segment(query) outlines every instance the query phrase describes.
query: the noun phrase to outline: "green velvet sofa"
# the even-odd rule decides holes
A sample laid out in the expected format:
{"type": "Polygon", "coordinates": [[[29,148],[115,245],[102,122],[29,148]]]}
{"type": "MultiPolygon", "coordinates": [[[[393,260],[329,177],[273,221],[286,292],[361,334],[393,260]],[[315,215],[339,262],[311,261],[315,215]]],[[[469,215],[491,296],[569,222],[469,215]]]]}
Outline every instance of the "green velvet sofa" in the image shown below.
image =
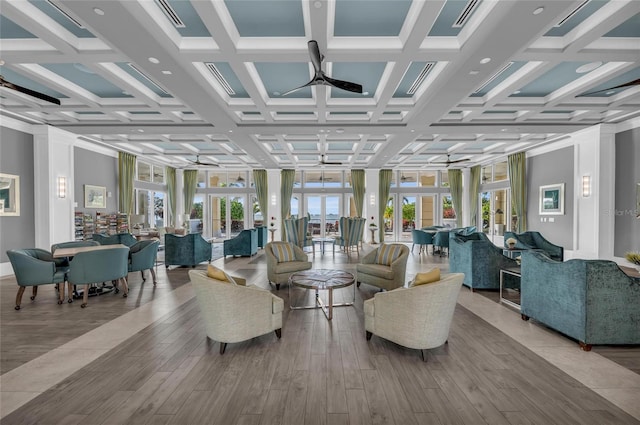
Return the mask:
{"type": "Polygon", "coordinates": [[[516,240],[515,249],[526,250],[530,250],[535,249],[544,251],[550,258],[559,261],[563,261],[564,258],[563,253],[563,247],[554,244],[545,239],[538,231],[527,231],[519,234],[508,231],[504,233],[504,246],[507,247],[507,241],[510,237],[516,240]]]}
{"type": "Polygon", "coordinates": [[[640,281],[625,274],[614,261],[574,259],[564,262],[552,260],[541,251],[524,251],[522,255],[521,302],[521,317],[526,320],[531,318],[578,341],[583,350],[589,351],[592,345],[640,344],[640,281]]]}
{"type": "Polygon", "coordinates": [[[165,267],[167,268],[171,265],[190,266],[194,267],[200,263],[206,261],[211,262],[212,254],[212,248],[211,243],[207,241],[199,234],[189,234],[181,236],[170,234],[165,234],[165,267]]]}

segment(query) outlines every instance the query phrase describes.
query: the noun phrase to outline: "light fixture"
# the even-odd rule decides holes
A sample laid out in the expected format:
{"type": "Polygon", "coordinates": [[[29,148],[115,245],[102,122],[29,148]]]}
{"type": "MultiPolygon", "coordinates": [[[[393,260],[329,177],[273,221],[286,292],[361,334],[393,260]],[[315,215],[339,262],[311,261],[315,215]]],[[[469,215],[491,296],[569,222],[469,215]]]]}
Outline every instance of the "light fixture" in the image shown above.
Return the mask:
{"type": "Polygon", "coordinates": [[[581,66],[576,69],[576,73],[580,73],[581,74],[590,72],[601,66],[604,63],[601,61],[595,61],[597,62],[592,62],[585,64],[581,66]]]}
{"type": "Polygon", "coordinates": [[[468,73],[471,75],[475,75],[479,74],[479,71],[475,70],[472,70],[468,73]]]}
{"type": "Polygon", "coordinates": [[[400,181],[404,183],[405,182],[407,181],[407,178],[402,172],[401,176],[400,181]]]}
{"type": "Polygon", "coordinates": [[[158,64],[160,63],[159,59],[158,59],[154,57],[150,57],[149,56],[148,61],[154,64],[158,64]]]}
{"type": "Polygon", "coordinates": [[[240,172],[236,180],[237,183],[244,183],[245,181],[245,179],[241,176],[240,172]]]}
{"type": "Polygon", "coordinates": [[[105,12],[101,9],[96,7],[94,8],[93,9],[94,13],[98,14],[96,15],[104,16],[105,14],[105,12]]]}
{"type": "Polygon", "coordinates": [[[375,195],[376,194],[372,193],[370,195],[370,204],[371,206],[375,206],[375,195]]]}
{"type": "Polygon", "coordinates": [[[57,178],[57,192],[58,198],[66,198],[66,177],[61,176],[57,178]]]}
{"type": "Polygon", "coordinates": [[[591,194],[591,180],[590,176],[586,175],[582,177],[582,196],[585,197],[589,197],[591,194]]]}
{"type": "Polygon", "coordinates": [[[544,7],[540,7],[536,8],[532,13],[535,15],[538,15],[544,11],[544,7]]]}
{"type": "Polygon", "coordinates": [[[272,206],[276,206],[277,201],[276,194],[274,193],[272,193],[271,198],[271,202],[272,206]]]}
{"type": "Polygon", "coordinates": [[[480,60],[481,65],[482,64],[486,64],[490,62],[491,62],[491,58],[487,57],[486,57],[480,60]]]}
{"type": "Polygon", "coordinates": [[[164,70],[161,72],[165,75],[171,75],[172,73],[172,71],[168,70],[164,70]]]}

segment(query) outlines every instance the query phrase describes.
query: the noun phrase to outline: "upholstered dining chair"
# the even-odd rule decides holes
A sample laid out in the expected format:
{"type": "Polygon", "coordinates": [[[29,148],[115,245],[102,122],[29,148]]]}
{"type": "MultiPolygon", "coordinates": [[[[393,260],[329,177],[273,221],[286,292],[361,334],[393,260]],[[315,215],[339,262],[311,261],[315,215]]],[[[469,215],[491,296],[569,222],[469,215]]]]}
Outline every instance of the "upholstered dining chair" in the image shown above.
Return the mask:
{"type": "Polygon", "coordinates": [[[401,244],[383,244],[363,257],[360,263],[356,265],[357,277],[357,286],[359,287],[362,282],[386,290],[391,290],[403,286],[406,273],[406,266],[409,254],[409,248],[401,244]]]}
{"type": "Polygon", "coordinates": [[[419,246],[419,252],[422,254],[423,248],[428,255],[428,245],[433,244],[433,238],[434,234],[433,232],[429,232],[422,230],[416,229],[412,229],[412,245],[411,252],[413,252],[413,248],[417,243],[419,246]]]}
{"type": "Polygon", "coordinates": [[[140,271],[144,283],[146,279],[144,271],[149,269],[153,280],[153,285],[156,285],[157,281],[154,268],[156,264],[157,254],[159,246],[159,240],[143,240],[138,242],[130,247],[129,255],[128,270],[129,272],[140,271]]]}
{"type": "Polygon", "coordinates": [[[8,250],[7,253],[15,275],[19,287],[15,303],[15,310],[20,310],[22,297],[27,286],[32,286],[32,294],[30,298],[32,301],[36,298],[38,286],[48,284],[56,284],[60,286],[58,304],[62,304],[64,297],[64,283],[66,270],[57,268],[52,255],[49,251],[34,248],[28,249],[8,250]]]}
{"type": "Polygon", "coordinates": [[[80,307],[85,308],[88,302],[89,285],[109,281],[117,281],[122,282],[124,292],[122,297],[127,297],[128,293],[128,286],[126,280],[128,272],[128,265],[129,247],[115,247],[97,251],[83,252],[76,254],[70,262],[67,277],[69,293],[71,292],[72,285],[84,285],[83,301],[80,307]]]}
{"type": "Polygon", "coordinates": [[[365,327],[367,340],[371,339],[373,334],[408,348],[421,350],[422,361],[426,361],[424,350],[439,347],[447,342],[450,328],[459,292],[462,285],[464,275],[460,273],[452,273],[444,275],[437,281],[407,288],[399,288],[386,292],[380,292],[364,302],[365,327]]]}
{"type": "MultiPolygon", "coordinates": [[[[51,246],[51,253],[54,255],[57,249],[72,248],[94,246],[100,245],[100,243],[96,241],[92,240],[84,240],[82,241],[73,241],[57,243],[51,246]]],[[[69,264],[69,257],[64,257],[62,258],[54,258],[57,267],[64,267],[68,268],[69,264]]]]}
{"type": "Polygon", "coordinates": [[[283,242],[277,241],[268,243],[265,248],[267,263],[268,280],[270,284],[275,284],[278,291],[281,284],[288,282],[289,277],[292,273],[312,269],[312,264],[308,259],[307,254],[299,247],[289,242],[283,242]]]}

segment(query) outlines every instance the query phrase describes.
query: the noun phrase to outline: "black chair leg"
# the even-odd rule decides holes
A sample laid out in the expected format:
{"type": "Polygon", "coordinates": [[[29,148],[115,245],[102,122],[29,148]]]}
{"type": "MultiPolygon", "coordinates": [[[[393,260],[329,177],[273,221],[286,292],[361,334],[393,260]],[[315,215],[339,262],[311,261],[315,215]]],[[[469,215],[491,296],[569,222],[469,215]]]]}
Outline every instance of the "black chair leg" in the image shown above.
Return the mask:
{"type": "Polygon", "coordinates": [[[368,331],[366,331],[366,339],[367,341],[371,339],[372,335],[372,333],[368,331]]]}
{"type": "Polygon", "coordinates": [[[422,350],[421,348],[420,352],[421,354],[421,358],[423,362],[427,362],[427,357],[426,350],[422,350]]]}
{"type": "Polygon", "coordinates": [[[220,355],[223,355],[225,351],[227,344],[227,343],[220,342],[220,355]]]}

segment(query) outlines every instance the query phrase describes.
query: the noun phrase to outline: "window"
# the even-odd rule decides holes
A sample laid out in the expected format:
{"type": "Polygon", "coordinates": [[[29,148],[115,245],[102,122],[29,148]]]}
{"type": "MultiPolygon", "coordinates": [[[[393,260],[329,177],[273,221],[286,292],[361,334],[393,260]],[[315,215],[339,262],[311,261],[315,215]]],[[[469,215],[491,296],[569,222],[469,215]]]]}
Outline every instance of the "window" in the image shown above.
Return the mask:
{"type": "Polygon", "coordinates": [[[139,161],[137,164],[137,180],[139,181],[150,182],[152,181],[151,174],[151,165],[147,163],[141,162],[139,161]]]}
{"type": "Polygon", "coordinates": [[[229,187],[243,188],[246,187],[247,179],[246,172],[238,172],[237,174],[235,173],[230,173],[229,180],[229,187]]]}
{"type": "Polygon", "coordinates": [[[449,187],[448,172],[446,171],[441,171],[440,174],[440,187],[449,187]]]}
{"type": "Polygon", "coordinates": [[[206,172],[204,171],[198,171],[197,176],[197,182],[196,187],[198,188],[202,188],[206,187],[206,172]]]}
{"type": "Polygon", "coordinates": [[[418,173],[419,177],[419,184],[417,184],[421,187],[435,187],[436,183],[436,171],[422,171],[418,173]]]}
{"type": "Polygon", "coordinates": [[[492,167],[490,166],[485,166],[487,167],[482,167],[481,175],[481,183],[483,184],[492,182],[492,167]]]}
{"type": "Polygon", "coordinates": [[[254,194],[251,198],[252,208],[252,216],[254,228],[256,226],[263,226],[267,225],[266,222],[265,218],[261,210],[256,196],[254,194]]]}
{"type": "Polygon", "coordinates": [[[153,192],[154,206],[153,215],[155,228],[159,228],[164,226],[164,201],[166,196],[164,192],[153,192]]]}
{"type": "Polygon", "coordinates": [[[408,172],[404,171],[406,172],[401,172],[401,175],[399,180],[400,182],[400,187],[417,187],[418,185],[418,173],[416,172],[408,172]]]}
{"type": "Polygon", "coordinates": [[[226,187],[226,172],[221,172],[213,171],[209,173],[209,187],[226,187]]]}
{"type": "Polygon", "coordinates": [[[456,213],[453,207],[451,195],[443,195],[442,198],[442,210],[443,212],[442,216],[443,220],[455,220],[456,218],[456,213]]]}
{"type": "Polygon", "coordinates": [[[164,167],[155,165],[153,165],[153,182],[156,183],[163,184],[164,182],[164,167]]]}
{"type": "Polygon", "coordinates": [[[506,161],[494,164],[494,181],[503,181],[508,179],[508,168],[507,161],[506,161]]]}

